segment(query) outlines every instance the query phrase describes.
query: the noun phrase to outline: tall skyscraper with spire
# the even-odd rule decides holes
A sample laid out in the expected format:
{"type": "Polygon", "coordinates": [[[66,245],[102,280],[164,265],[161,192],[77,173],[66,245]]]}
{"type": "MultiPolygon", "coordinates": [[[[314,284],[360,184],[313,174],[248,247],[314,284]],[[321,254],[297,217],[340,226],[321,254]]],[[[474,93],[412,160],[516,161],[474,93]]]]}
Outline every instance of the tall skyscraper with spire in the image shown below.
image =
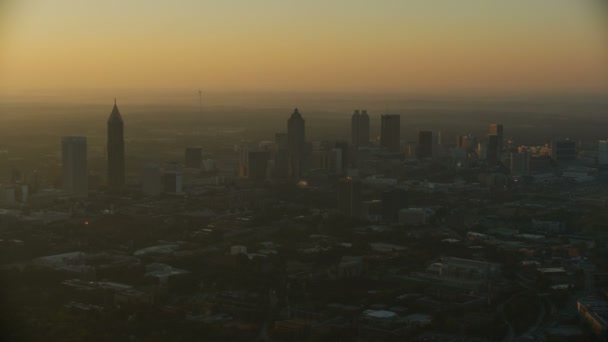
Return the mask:
{"type": "Polygon", "coordinates": [[[287,134],[287,138],[289,165],[289,173],[292,178],[298,178],[301,176],[305,155],[305,121],[302,116],[296,108],[288,120],[287,134]]]}
{"type": "Polygon", "coordinates": [[[108,181],[108,183],[110,190],[115,191],[119,190],[124,186],[125,180],[125,168],[124,145],[124,123],[115,101],[113,109],[108,120],[107,141],[108,181]]]}

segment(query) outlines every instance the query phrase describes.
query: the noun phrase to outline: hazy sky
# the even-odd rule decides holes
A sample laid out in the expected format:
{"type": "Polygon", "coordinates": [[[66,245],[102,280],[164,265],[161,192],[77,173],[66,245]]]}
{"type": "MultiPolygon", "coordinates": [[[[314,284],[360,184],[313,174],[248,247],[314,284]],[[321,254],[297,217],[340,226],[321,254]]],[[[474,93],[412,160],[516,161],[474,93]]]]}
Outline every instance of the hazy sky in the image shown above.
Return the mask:
{"type": "Polygon", "coordinates": [[[485,90],[491,92],[602,92],[608,90],[608,18],[597,0],[226,0],[0,0],[5,5],[0,7],[0,89],[6,91],[29,89],[124,88],[167,88],[217,90],[290,91],[448,92],[485,90]]]}

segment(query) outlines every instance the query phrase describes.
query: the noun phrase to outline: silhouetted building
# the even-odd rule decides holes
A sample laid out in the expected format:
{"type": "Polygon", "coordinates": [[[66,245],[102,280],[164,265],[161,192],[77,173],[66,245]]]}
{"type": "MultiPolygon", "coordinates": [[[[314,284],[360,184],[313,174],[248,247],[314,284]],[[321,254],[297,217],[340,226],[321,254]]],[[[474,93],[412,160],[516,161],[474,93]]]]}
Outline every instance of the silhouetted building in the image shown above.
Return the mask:
{"type": "Polygon", "coordinates": [[[526,149],[518,153],[510,153],[510,170],[512,175],[517,176],[526,176],[530,174],[530,154],[526,149]]]}
{"type": "Polygon", "coordinates": [[[181,170],[177,162],[169,162],[165,164],[162,176],[162,184],[163,192],[170,193],[182,193],[182,175],[181,170]]]}
{"type": "Polygon", "coordinates": [[[466,153],[474,152],[477,147],[478,143],[477,142],[477,138],[470,134],[466,135],[461,135],[457,137],[457,147],[463,148],[468,152],[466,153]]]}
{"type": "Polygon", "coordinates": [[[432,158],[433,154],[433,133],[430,131],[419,131],[418,152],[418,158],[423,159],[432,158]]]}
{"type": "Polygon", "coordinates": [[[110,190],[115,191],[120,190],[125,185],[125,167],[124,144],[124,127],[123,120],[115,102],[112,112],[107,123],[107,151],[108,173],[108,183],[110,190]]]}
{"type": "Polygon", "coordinates": [[[503,125],[501,124],[491,124],[489,127],[489,132],[487,132],[491,135],[496,135],[497,137],[497,147],[499,156],[503,149],[504,145],[504,138],[503,125]]]}
{"type": "Polygon", "coordinates": [[[200,148],[193,147],[189,147],[185,149],[185,167],[188,168],[199,168],[201,167],[202,159],[202,149],[200,148]]]}
{"type": "Polygon", "coordinates": [[[400,152],[400,115],[382,115],[381,120],[381,146],[385,148],[391,152],[400,152]]]}
{"type": "Polygon", "coordinates": [[[337,174],[341,174],[343,170],[342,167],[342,150],[338,148],[333,148],[329,150],[321,150],[313,151],[311,155],[310,161],[312,169],[321,170],[325,170],[337,174]]]}
{"type": "Polygon", "coordinates": [[[156,163],[147,163],[144,167],[142,179],[142,193],[146,196],[156,196],[161,194],[163,190],[161,182],[161,172],[160,165],[156,163]]]}
{"type": "Polygon", "coordinates": [[[269,153],[264,151],[256,151],[254,152],[248,152],[248,179],[253,181],[260,182],[266,180],[267,173],[267,169],[269,158],[269,153]]]}
{"type": "Polygon", "coordinates": [[[275,143],[276,149],[274,153],[274,164],[272,178],[279,180],[283,180],[288,178],[289,174],[289,161],[288,144],[287,133],[275,133],[275,143]]]}
{"type": "Polygon", "coordinates": [[[341,151],[341,172],[345,172],[348,168],[350,164],[351,160],[350,152],[348,143],[345,141],[336,141],[334,146],[341,151]]]}
{"type": "Polygon", "coordinates": [[[362,183],[358,180],[353,179],[349,177],[338,180],[338,202],[339,210],[345,215],[353,217],[359,217],[361,212],[362,198],[362,183]]]}
{"type": "Polygon", "coordinates": [[[551,147],[552,155],[553,159],[560,161],[569,161],[577,159],[577,150],[575,141],[567,140],[562,140],[560,141],[556,141],[552,143],[552,149],[551,147]]]}
{"type": "Polygon", "coordinates": [[[357,149],[358,147],[363,146],[369,144],[370,138],[370,128],[369,117],[366,110],[363,110],[360,114],[359,110],[355,110],[355,111],[351,119],[351,137],[353,148],[357,149]]]}
{"type": "Polygon", "coordinates": [[[496,135],[488,135],[488,141],[486,153],[486,159],[489,165],[490,164],[496,164],[499,160],[499,151],[498,147],[499,141],[499,137],[496,135]]]}
{"type": "Polygon", "coordinates": [[[289,162],[289,173],[292,179],[297,179],[301,177],[305,163],[306,142],[305,141],[305,121],[302,117],[297,108],[296,108],[292,114],[288,121],[287,133],[289,162]]]}
{"type": "Polygon", "coordinates": [[[88,182],[87,159],[87,137],[69,136],[62,138],[62,158],[63,188],[67,194],[78,196],[88,196],[88,182]]]}

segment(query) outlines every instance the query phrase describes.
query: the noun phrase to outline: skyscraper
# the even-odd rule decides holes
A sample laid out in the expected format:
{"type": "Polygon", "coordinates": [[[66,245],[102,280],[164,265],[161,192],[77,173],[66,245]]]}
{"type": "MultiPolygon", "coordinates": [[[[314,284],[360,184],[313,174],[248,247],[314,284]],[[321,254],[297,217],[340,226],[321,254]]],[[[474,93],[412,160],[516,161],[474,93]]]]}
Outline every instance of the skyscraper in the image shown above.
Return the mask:
{"type": "Polygon", "coordinates": [[[68,194],[76,196],[82,196],[86,197],[88,194],[88,182],[87,159],[87,141],[86,137],[72,136],[67,136],[62,138],[62,170],[63,188],[68,194]]]}
{"type": "Polygon", "coordinates": [[[348,177],[339,180],[338,185],[338,202],[339,210],[345,215],[353,217],[359,217],[361,212],[362,198],[362,185],[361,181],[357,180],[348,177]]]}
{"type": "Polygon", "coordinates": [[[276,149],[274,155],[274,163],[273,178],[281,180],[287,179],[289,174],[289,163],[287,133],[275,133],[275,141],[276,149]]]}
{"type": "Polygon", "coordinates": [[[489,127],[489,134],[492,135],[496,135],[497,137],[497,151],[499,157],[501,153],[502,152],[504,144],[504,138],[503,125],[501,124],[491,124],[489,127]]]}
{"type": "Polygon", "coordinates": [[[107,151],[108,173],[108,184],[111,191],[115,191],[119,190],[124,186],[125,180],[125,169],[124,146],[124,127],[123,120],[115,102],[114,106],[107,123],[107,151]]]}
{"type": "Polygon", "coordinates": [[[361,146],[364,146],[368,144],[370,139],[370,134],[369,117],[366,110],[362,110],[361,114],[359,110],[355,110],[355,111],[351,119],[351,134],[352,144],[355,149],[361,146]]]}
{"type": "Polygon", "coordinates": [[[421,159],[432,158],[433,154],[433,133],[430,131],[419,131],[418,152],[418,158],[421,159]]]}
{"type": "Polygon", "coordinates": [[[287,135],[287,144],[289,159],[289,173],[292,178],[296,179],[301,177],[304,165],[305,153],[305,121],[302,117],[297,108],[296,108],[288,120],[287,135]]]}
{"type": "Polygon", "coordinates": [[[180,165],[176,162],[166,162],[163,169],[162,178],[162,188],[165,193],[182,193],[182,174],[180,165]]]}
{"type": "Polygon", "coordinates": [[[400,152],[400,115],[390,115],[382,115],[381,120],[381,146],[385,148],[391,152],[400,152]]]}
{"type": "Polygon", "coordinates": [[[499,160],[499,148],[498,150],[499,137],[496,135],[491,134],[489,135],[488,136],[488,141],[486,155],[486,159],[489,164],[494,164],[498,162],[499,160]]]}
{"type": "Polygon", "coordinates": [[[553,141],[551,146],[552,156],[556,161],[571,161],[576,159],[578,154],[577,149],[576,142],[571,140],[560,140],[558,141],[553,141]]]}

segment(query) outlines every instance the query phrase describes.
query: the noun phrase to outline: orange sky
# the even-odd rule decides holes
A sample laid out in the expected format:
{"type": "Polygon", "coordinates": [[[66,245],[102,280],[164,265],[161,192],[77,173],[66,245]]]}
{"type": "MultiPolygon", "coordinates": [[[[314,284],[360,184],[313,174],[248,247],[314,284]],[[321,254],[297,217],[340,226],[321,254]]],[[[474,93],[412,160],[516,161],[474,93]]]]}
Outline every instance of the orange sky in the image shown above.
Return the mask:
{"type": "Polygon", "coordinates": [[[15,1],[9,6],[0,7],[0,90],[109,88],[170,88],[211,90],[291,91],[450,92],[468,91],[509,92],[604,92],[608,90],[608,25],[595,0],[518,0],[500,1],[478,0],[383,0],[375,1],[349,0],[309,0],[304,2],[269,0],[200,1],[136,0],[127,1],[32,0],[25,2],[15,1]]]}

